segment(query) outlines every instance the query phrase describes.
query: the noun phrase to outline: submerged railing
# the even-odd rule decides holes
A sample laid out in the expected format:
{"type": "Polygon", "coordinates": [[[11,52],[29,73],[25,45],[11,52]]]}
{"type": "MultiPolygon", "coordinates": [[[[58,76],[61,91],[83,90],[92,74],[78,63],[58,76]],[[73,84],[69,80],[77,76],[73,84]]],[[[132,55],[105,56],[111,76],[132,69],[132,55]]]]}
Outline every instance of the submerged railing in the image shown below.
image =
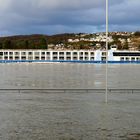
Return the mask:
{"type": "MultiPolygon", "coordinates": [[[[76,92],[81,93],[105,93],[106,91],[106,89],[41,89],[43,88],[39,89],[36,88],[32,89],[26,89],[22,88],[24,89],[20,89],[16,88],[18,89],[0,89],[0,93],[12,92],[13,94],[13,92],[16,93],[14,92],[19,93],[35,93],[33,92],[38,93],[78,93],[76,92]]],[[[131,94],[136,93],[140,93],[140,89],[110,89],[112,88],[108,89],[108,93],[131,93],[131,94]]]]}

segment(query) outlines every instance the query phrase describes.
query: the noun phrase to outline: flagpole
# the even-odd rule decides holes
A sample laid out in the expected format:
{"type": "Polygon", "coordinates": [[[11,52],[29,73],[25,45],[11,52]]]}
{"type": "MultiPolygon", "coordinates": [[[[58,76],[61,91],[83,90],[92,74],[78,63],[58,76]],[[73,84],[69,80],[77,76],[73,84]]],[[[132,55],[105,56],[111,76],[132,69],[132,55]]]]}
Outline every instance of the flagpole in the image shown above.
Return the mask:
{"type": "Polygon", "coordinates": [[[106,81],[105,94],[105,101],[107,104],[108,100],[108,0],[106,0],[106,81]]]}

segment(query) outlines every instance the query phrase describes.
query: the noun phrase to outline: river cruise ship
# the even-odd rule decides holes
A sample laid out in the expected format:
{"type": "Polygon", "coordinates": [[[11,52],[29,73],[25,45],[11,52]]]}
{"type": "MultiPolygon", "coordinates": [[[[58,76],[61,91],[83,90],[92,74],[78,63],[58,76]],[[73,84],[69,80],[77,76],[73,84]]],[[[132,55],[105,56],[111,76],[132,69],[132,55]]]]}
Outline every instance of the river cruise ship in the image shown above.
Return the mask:
{"type": "Polygon", "coordinates": [[[115,47],[113,47],[107,52],[108,58],[106,55],[106,51],[104,50],[58,50],[16,50],[0,50],[0,63],[8,63],[17,62],[15,63],[24,62],[38,62],[43,63],[60,62],[64,62],[83,63],[105,63],[107,58],[109,63],[140,63],[140,51],[120,51],[115,48],[115,47]]]}

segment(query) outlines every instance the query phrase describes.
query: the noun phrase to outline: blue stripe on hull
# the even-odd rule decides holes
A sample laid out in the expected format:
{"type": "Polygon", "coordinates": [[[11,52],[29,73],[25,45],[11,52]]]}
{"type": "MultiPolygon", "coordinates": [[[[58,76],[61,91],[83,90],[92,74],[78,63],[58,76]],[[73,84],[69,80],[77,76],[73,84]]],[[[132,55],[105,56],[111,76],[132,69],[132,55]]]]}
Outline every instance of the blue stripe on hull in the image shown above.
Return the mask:
{"type": "MultiPolygon", "coordinates": [[[[44,62],[49,63],[49,62],[51,63],[55,62],[54,63],[58,62],[63,63],[100,63],[104,64],[107,62],[105,61],[86,61],[72,60],[0,60],[0,63],[46,63],[44,62]]],[[[132,63],[139,64],[140,62],[140,61],[108,61],[108,63],[121,63],[121,64],[126,63],[129,64],[127,63],[132,63]]]]}

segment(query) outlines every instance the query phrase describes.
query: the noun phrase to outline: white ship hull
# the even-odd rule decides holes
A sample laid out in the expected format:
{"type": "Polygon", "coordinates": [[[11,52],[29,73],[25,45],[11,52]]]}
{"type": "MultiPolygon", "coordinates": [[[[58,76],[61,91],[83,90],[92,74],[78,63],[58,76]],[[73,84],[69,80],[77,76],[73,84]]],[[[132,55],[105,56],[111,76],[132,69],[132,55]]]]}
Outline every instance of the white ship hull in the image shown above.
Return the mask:
{"type": "Polygon", "coordinates": [[[69,63],[67,62],[76,63],[105,63],[107,58],[109,63],[139,63],[140,61],[140,51],[120,51],[112,49],[108,51],[107,56],[106,55],[106,51],[104,50],[95,50],[97,51],[91,50],[71,50],[73,51],[67,50],[60,51],[50,50],[52,51],[46,50],[0,50],[0,63],[19,63],[23,62],[34,63],[63,63],[61,62],[69,63]]]}

